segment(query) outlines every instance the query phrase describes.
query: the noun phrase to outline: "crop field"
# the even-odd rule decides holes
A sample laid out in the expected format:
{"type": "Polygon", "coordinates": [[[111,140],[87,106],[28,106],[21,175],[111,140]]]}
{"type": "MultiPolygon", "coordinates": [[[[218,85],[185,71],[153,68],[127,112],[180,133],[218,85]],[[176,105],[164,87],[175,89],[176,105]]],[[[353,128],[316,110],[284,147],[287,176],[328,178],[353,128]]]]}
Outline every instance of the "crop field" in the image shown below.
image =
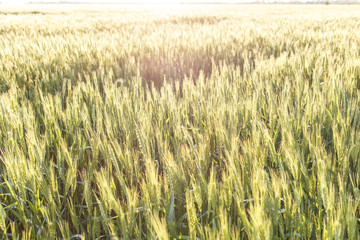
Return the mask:
{"type": "Polygon", "coordinates": [[[148,6],[136,5],[40,6],[33,5],[25,9],[0,8],[0,239],[360,239],[360,5],[188,5],[148,6]]]}

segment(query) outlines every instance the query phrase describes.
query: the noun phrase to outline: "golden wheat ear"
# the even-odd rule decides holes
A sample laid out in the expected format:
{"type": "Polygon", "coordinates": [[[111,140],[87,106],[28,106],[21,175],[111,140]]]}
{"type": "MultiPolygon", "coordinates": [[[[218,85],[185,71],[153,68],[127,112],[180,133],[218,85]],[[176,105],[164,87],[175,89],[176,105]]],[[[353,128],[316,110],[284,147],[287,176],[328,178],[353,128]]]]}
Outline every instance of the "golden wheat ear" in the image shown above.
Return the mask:
{"type": "Polygon", "coordinates": [[[122,85],[126,82],[123,78],[119,78],[114,81],[114,82],[116,85],[118,87],[122,85]]]}

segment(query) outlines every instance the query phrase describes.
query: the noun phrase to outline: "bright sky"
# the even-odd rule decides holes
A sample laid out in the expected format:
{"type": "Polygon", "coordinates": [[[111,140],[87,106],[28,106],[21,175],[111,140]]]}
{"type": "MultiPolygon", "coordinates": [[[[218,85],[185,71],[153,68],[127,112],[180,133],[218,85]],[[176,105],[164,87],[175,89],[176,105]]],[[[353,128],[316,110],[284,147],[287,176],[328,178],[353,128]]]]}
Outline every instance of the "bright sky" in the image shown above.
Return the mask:
{"type": "MultiPolygon", "coordinates": [[[[70,2],[95,2],[99,3],[104,2],[115,2],[113,3],[120,2],[126,2],[128,3],[133,2],[154,3],[154,2],[161,3],[169,3],[190,2],[221,2],[230,3],[243,2],[246,0],[65,0],[63,1],[70,2]]],[[[59,2],[64,0],[0,0],[0,2],[8,4],[22,4],[30,2],[59,2]]]]}
{"type": "Polygon", "coordinates": [[[0,3],[16,5],[17,4],[22,4],[30,2],[58,2],[62,1],[71,2],[97,2],[95,3],[108,2],[106,3],[112,2],[116,3],[117,2],[127,2],[125,3],[135,2],[133,3],[139,2],[151,4],[152,3],[169,3],[190,2],[200,2],[198,3],[205,2],[210,2],[208,3],[215,2],[233,3],[246,2],[251,2],[251,0],[0,0],[0,3]]]}
{"type": "MultiPolygon", "coordinates": [[[[83,3],[94,2],[98,3],[105,2],[110,3],[112,2],[117,3],[121,2],[132,3],[142,3],[146,4],[159,3],[165,4],[163,3],[168,3],[193,2],[203,3],[204,2],[209,3],[213,2],[217,3],[221,2],[226,3],[240,3],[259,2],[259,0],[0,0],[0,3],[12,5],[19,5],[24,4],[30,2],[55,2],[53,3],[60,2],[85,2],[83,3]]],[[[327,0],[260,0],[260,2],[275,2],[273,1],[286,2],[298,1],[305,2],[323,2],[327,0]]],[[[341,2],[354,2],[358,1],[360,4],[360,0],[338,0],[341,2]]],[[[330,0],[330,2],[333,2],[337,0],[335,0],[330,0]]]]}

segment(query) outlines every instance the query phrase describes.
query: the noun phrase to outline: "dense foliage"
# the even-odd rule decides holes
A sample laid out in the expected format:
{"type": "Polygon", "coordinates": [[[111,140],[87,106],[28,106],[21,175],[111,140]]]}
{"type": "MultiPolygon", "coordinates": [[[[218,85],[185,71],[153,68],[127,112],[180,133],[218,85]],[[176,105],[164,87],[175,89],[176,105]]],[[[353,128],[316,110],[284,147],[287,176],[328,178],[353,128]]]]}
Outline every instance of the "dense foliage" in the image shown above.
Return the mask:
{"type": "Polygon", "coordinates": [[[32,11],[0,10],[0,238],[83,239],[168,239],[172,238],[191,239],[330,239],[359,239],[360,161],[360,6],[242,6],[187,6],[163,8],[127,8],[118,7],[81,10],[65,9],[61,12],[41,9],[32,11]]]}

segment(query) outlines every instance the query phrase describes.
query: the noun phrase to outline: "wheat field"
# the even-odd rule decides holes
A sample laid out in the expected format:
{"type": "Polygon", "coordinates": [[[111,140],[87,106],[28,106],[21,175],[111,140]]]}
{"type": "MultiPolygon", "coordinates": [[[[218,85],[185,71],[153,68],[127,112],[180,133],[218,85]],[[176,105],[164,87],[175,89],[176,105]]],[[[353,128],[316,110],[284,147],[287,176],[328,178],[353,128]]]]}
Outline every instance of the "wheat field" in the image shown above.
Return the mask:
{"type": "Polygon", "coordinates": [[[290,5],[203,5],[133,6],[122,5],[53,7],[33,6],[26,9],[0,9],[0,239],[359,239],[360,208],[360,6],[290,5]]]}

